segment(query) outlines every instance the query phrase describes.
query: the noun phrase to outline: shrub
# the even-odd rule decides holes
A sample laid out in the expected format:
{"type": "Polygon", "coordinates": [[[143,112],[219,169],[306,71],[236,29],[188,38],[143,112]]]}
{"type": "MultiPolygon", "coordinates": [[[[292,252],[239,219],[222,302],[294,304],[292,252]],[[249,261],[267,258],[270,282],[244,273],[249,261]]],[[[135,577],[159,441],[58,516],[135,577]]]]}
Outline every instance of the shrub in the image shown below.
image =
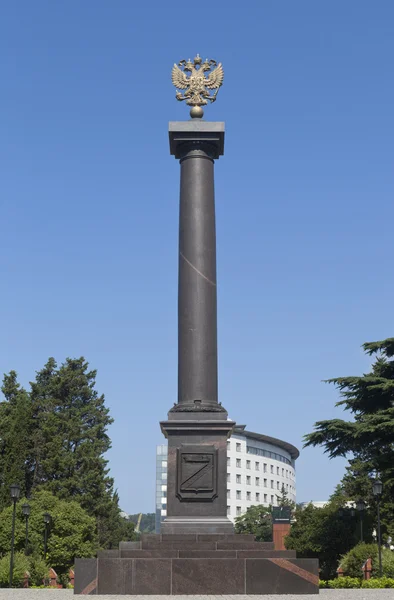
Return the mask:
{"type": "MultiPolygon", "coordinates": [[[[15,587],[21,587],[23,583],[24,575],[26,571],[29,571],[29,562],[27,558],[24,553],[18,552],[14,554],[13,578],[12,585],[15,587]]],[[[8,587],[9,583],[10,555],[10,552],[0,559],[0,587],[8,587]]]]}
{"type": "MultiPolygon", "coordinates": [[[[394,578],[394,552],[388,549],[384,548],[382,550],[382,567],[383,575],[387,578],[394,578]]],[[[377,577],[378,569],[378,558],[375,560],[377,561],[373,566],[373,577],[377,577]]]]}
{"type": "Polygon", "coordinates": [[[29,585],[32,586],[41,586],[44,579],[48,577],[49,568],[43,558],[39,554],[35,553],[29,557],[29,566],[28,570],[30,574],[29,585]]]}
{"type": "Polygon", "coordinates": [[[319,587],[320,589],[324,589],[329,587],[328,583],[330,583],[326,580],[319,580],[319,587]]]}
{"type": "Polygon", "coordinates": [[[333,589],[348,588],[360,588],[361,586],[361,579],[359,578],[354,577],[350,577],[344,576],[346,577],[338,577],[337,579],[331,580],[328,583],[329,587],[333,589]]]}
{"type": "MultiPolygon", "coordinates": [[[[377,544],[373,544],[359,543],[340,559],[340,564],[345,574],[351,577],[362,577],[362,567],[366,560],[371,556],[372,562],[372,577],[378,577],[378,548],[377,544]]],[[[394,552],[382,547],[382,569],[384,577],[394,578],[394,552]]]]}
{"type": "Polygon", "coordinates": [[[377,557],[378,549],[376,544],[359,543],[346,554],[342,558],[340,561],[340,565],[347,576],[352,577],[362,577],[362,567],[366,560],[370,557],[375,561],[375,557],[377,557]]]}
{"type": "Polygon", "coordinates": [[[386,577],[378,578],[367,580],[363,580],[358,578],[348,577],[340,577],[336,579],[327,581],[323,580],[319,581],[319,587],[322,588],[341,589],[344,588],[369,588],[371,589],[394,588],[394,578],[390,578],[386,577]]]}
{"type": "Polygon", "coordinates": [[[362,583],[362,588],[394,588],[394,578],[384,577],[380,578],[376,578],[368,580],[364,580],[362,583]]]}

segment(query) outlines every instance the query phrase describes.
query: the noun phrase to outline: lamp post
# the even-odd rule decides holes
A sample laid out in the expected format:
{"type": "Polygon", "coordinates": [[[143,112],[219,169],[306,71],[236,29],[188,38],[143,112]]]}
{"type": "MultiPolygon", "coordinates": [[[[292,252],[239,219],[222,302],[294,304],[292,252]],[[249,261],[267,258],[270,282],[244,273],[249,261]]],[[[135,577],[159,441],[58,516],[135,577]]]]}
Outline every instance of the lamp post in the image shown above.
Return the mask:
{"type": "Polygon", "coordinates": [[[10,562],[9,585],[10,589],[12,586],[13,577],[14,557],[14,543],[15,525],[16,503],[19,498],[20,494],[20,488],[18,484],[14,484],[10,486],[10,493],[13,504],[12,528],[11,537],[11,547],[10,562]]]}
{"type": "Polygon", "coordinates": [[[381,535],[380,512],[380,501],[383,489],[383,483],[377,478],[373,483],[373,493],[376,499],[377,505],[377,534],[378,544],[379,566],[379,572],[381,578],[382,576],[382,565],[381,542],[381,535]]]}
{"type": "Polygon", "coordinates": [[[44,523],[45,527],[44,534],[44,559],[46,562],[47,548],[48,528],[48,527],[51,520],[51,515],[48,513],[44,513],[44,523]]]}
{"type": "Polygon", "coordinates": [[[366,504],[363,499],[359,499],[356,503],[356,508],[360,515],[360,542],[363,542],[363,524],[364,512],[366,505],[366,504]]]}
{"type": "Polygon", "coordinates": [[[28,521],[31,509],[30,505],[26,503],[22,505],[22,512],[25,518],[26,529],[25,546],[25,555],[29,554],[28,553],[28,521]]]}

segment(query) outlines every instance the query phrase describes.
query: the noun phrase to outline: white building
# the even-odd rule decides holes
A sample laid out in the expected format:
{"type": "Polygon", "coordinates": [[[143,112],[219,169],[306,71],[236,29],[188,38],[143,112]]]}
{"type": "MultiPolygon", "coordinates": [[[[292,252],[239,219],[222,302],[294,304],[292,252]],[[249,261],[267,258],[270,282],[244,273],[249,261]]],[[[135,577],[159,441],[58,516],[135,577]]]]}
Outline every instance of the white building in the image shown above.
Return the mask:
{"type": "MultiPolygon", "coordinates": [[[[296,488],[295,461],[299,455],[299,451],[292,445],[284,441],[261,434],[246,431],[245,426],[236,426],[234,433],[227,442],[227,515],[233,522],[236,516],[243,514],[251,506],[256,505],[275,506],[283,486],[287,493],[289,500],[296,501],[296,488]]],[[[166,515],[167,499],[167,448],[164,444],[157,447],[156,506],[156,533],[160,532],[160,523],[166,515]]]]}

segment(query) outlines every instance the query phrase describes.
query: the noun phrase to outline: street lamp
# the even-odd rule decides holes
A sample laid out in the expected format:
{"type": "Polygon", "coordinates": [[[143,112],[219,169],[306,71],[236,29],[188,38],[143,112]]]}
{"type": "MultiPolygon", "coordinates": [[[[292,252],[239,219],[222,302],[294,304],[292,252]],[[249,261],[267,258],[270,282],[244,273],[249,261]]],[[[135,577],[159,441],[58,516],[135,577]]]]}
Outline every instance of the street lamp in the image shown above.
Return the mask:
{"type": "Polygon", "coordinates": [[[44,560],[46,560],[47,550],[48,527],[51,520],[51,515],[48,513],[44,513],[44,517],[43,515],[45,527],[44,534],[44,560]]]}
{"type": "Polygon", "coordinates": [[[380,512],[380,501],[383,489],[383,484],[378,478],[373,483],[373,493],[376,499],[377,505],[377,535],[378,543],[379,565],[379,569],[380,577],[382,577],[382,566],[381,543],[381,535],[380,512]]]}
{"type": "Polygon", "coordinates": [[[362,544],[363,540],[363,520],[366,504],[363,499],[359,499],[356,503],[356,508],[360,515],[360,541],[362,544]]]}
{"type": "Polygon", "coordinates": [[[14,556],[14,543],[15,525],[16,503],[19,498],[20,494],[20,487],[16,484],[12,484],[10,487],[10,495],[13,502],[12,530],[11,537],[11,547],[10,562],[9,585],[10,589],[12,586],[13,578],[14,556]]]}
{"type": "Polygon", "coordinates": [[[22,514],[23,514],[25,518],[26,528],[25,547],[25,555],[29,554],[28,553],[28,521],[31,510],[31,508],[29,504],[26,503],[22,505],[22,514]]]}

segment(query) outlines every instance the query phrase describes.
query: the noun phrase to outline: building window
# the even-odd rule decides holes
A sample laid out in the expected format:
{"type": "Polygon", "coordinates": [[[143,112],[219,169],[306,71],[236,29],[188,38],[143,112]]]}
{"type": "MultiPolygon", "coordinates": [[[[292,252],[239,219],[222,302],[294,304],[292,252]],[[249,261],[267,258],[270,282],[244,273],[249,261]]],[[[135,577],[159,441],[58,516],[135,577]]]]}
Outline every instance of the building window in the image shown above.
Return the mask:
{"type": "Polygon", "coordinates": [[[274,471],[274,467],[272,464],[270,467],[270,471],[273,475],[274,471]]]}
{"type": "Polygon", "coordinates": [[[236,459],[236,466],[237,468],[241,468],[241,459],[236,459]]]}
{"type": "Polygon", "coordinates": [[[280,490],[280,484],[278,480],[277,483],[277,490],[280,490]]]}
{"type": "Polygon", "coordinates": [[[271,495],[271,504],[274,505],[274,497],[275,496],[271,495]]]}
{"type": "Polygon", "coordinates": [[[265,462],[263,465],[263,470],[265,474],[267,471],[267,465],[265,462]]]}
{"type": "Polygon", "coordinates": [[[241,452],[241,443],[236,443],[236,450],[237,452],[241,452]]]}
{"type": "Polygon", "coordinates": [[[275,488],[274,487],[274,480],[271,480],[271,489],[275,488]]]}
{"type": "Polygon", "coordinates": [[[251,462],[252,461],[248,460],[246,462],[246,468],[249,469],[251,468],[251,462]]]}
{"type": "Polygon", "coordinates": [[[231,510],[230,506],[227,506],[227,515],[230,515],[231,514],[231,510]]]}
{"type": "Polygon", "coordinates": [[[227,473],[227,482],[230,482],[231,480],[231,474],[229,473],[227,473]]]}
{"type": "Polygon", "coordinates": [[[259,462],[255,462],[255,470],[259,471],[259,467],[260,463],[259,462]]]}
{"type": "Polygon", "coordinates": [[[284,468],[282,468],[282,477],[284,477],[284,468]]]}
{"type": "Polygon", "coordinates": [[[247,476],[246,479],[247,486],[248,485],[252,484],[251,483],[251,476],[247,476]]]}
{"type": "Polygon", "coordinates": [[[264,503],[267,503],[268,502],[267,498],[267,494],[264,494],[264,503]]]}
{"type": "Polygon", "coordinates": [[[250,446],[246,446],[246,451],[247,453],[266,457],[279,461],[283,462],[289,465],[292,465],[291,461],[287,458],[277,453],[272,452],[267,450],[250,446]]]}
{"type": "Polygon", "coordinates": [[[260,486],[260,479],[261,478],[257,477],[255,479],[255,484],[256,486],[260,486]]]}
{"type": "Polygon", "coordinates": [[[288,470],[286,470],[286,478],[288,478],[288,470]]]}
{"type": "Polygon", "coordinates": [[[280,469],[281,468],[277,467],[277,475],[281,474],[280,473],[280,469]]]}
{"type": "Polygon", "coordinates": [[[242,507],[238,506],[236,508],[236,515],[239,516],[241,515],[241,508],[242,507]]]}
{"type": "Polygon", "coordinates": [[[251,492],[247,492],[247,500],[250,501],[251,501],[251,492]]]}
{"type": "Polygon", "coordinates": [[[264,478],[264,487],[267,487],[267,480],[268,479],[264,478]]]}
{"type": "Polygon", "coordinates": [[[236,499],[241,499],[241,492],[242,491],[238,490],[236,492],[236,499]]]}
{"type": "Polygon", "coordinates": [[[256,493],[255,498],[256,498],[256,502],[260,502],[260,493],[256,493]]]}
{"type": "Polygon", "coordinates": [[[241,483],[241,476],[242,475],[238,474],[236,476],[236,483],[241,483]]]}
{"type": "Polygon", "coordinates": [[[230,499],[230,491],[231,490],[227,489],[227,499],[230,499]]]}
{"type": "Polygon", "coordinates": [[[227,466],[229,467],[231,463],[230,462],[230,457],[227,457],[227,466]]]}

